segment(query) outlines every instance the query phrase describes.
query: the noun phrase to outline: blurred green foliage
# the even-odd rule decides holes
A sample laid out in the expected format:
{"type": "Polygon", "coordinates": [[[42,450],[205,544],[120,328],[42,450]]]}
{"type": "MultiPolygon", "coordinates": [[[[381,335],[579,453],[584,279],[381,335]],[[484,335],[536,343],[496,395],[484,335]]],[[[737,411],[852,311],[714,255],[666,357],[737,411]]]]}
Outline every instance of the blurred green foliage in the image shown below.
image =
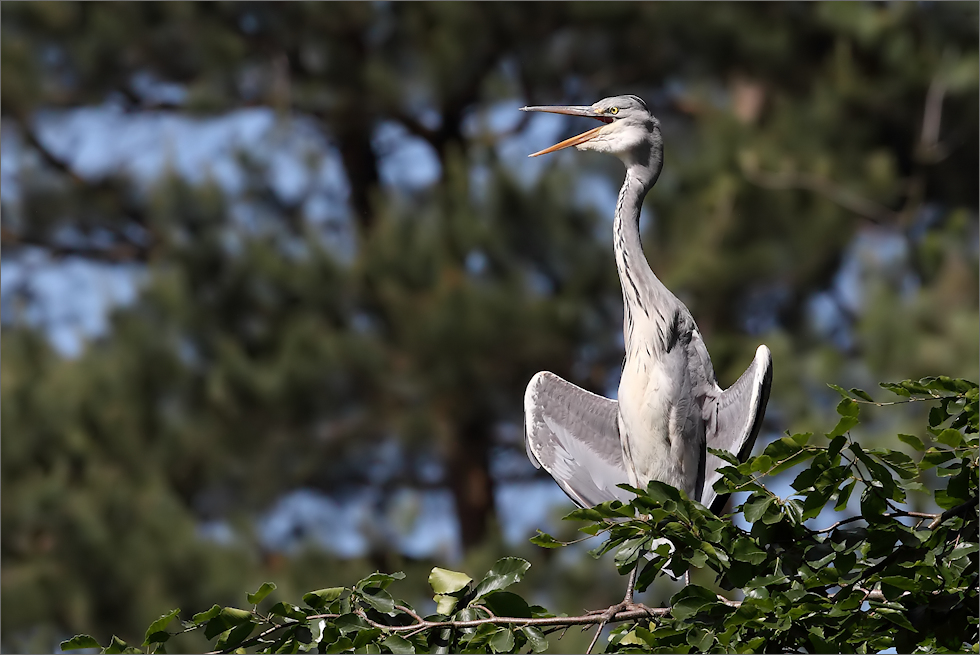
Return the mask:
{"type": "MultiPolygon", "coordinates": [[[[30,293],[10,290],[1,334],[3,649],[44,652],[73,633],[116,634],[135,644],[149,621],[175,606],[195,613],[236,603],[244,588],[274,578],[285,598],[327,584],[350,586],[373,570],[405,570],[408,584],[439,563],[405,558],[386,533],[369,535],[366,556],[343,562],[306,539],[295,553],[268,549],[254,519],[290,490],[314,489],[338,498],[373,489],[376,513],[411,522],[392,501],[402,489],[447,489],[452,495],[468,570],[488,569],[504,552],[494,508],[498,488],[513,480],[492,465],[502,452],[521,455],[521,394],[531,374],[546,368],[601,394],[614,385],[620,363],[621,302],[606,223],[613,206],[594,208],[589,192],[619,185],[619,163],[582,154],[554,158],[535,174],[521,166],[535,123],[499,124],[499,116],[525,103],[588,102],[619,92],[644,96],[664,125],[667,165],[647,204],[646,251],[655,271],[693,310],[724,387],[735,380],[761,340],[772,348],[776,370],[766,432],[830,430],[820,423],[835,400],[825,381],[865,388],[874,381],[942,374],[976,379],[978,358],[978,17],[976,4],[388,3],[3,3],[0,12],[0,90],[4,136],[22,144],[14,194],[3,194],[2,244],[9,263],[42,253],[137,268],[142,279],[138,299],[113,311],[109,331],[71,359],[51,349],[41,326],[20,317],[30,293]],[[272,109],[283,129],[304,122],[340,161],[347,190],[340,223],[314,219],[306,192],[291,198],[274,190],[275,165],[256,151],[239,152],[244,187],[236,198],[211,175],[193,183],[170,172],[145,189],[125,171],[90,175],[73,162],[71,139],[51,142],[41,127],[53,113],[108,105],[128,116],[177,116],[203,122],[257,106],[272,109]],[[399,189],[382,179],[386,158],[378,130],[394,124],[438,162],[439,179],[424,188],[399,189]],[[230,544],[201,538],[202,525],[230,525],[230,544]],[[382,465],[379,450],[394,444],[395,465],[382,465]]],[[[613,601],[619,584],[579,560],[528,549],[528,582],[555,611],[575,613],[613,601]]],[[[867,451],[919,425],[925,414],[914,403],[892,413],[866,412],[859,439],[867,451]]],[[[588,637],[569,633],[560,648],[584,650],[588,637]]],[[[416,606],[429,592],[418,583],[403,594],[416,606]]],[[[671,588],[656,585],[648,593],[666,601],[671,588]]]]}

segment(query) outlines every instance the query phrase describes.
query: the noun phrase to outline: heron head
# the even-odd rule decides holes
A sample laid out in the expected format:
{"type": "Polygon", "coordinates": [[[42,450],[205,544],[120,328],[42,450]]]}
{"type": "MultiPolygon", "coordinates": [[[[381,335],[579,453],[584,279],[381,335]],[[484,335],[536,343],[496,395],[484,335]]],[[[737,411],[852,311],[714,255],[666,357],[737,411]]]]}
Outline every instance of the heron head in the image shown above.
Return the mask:
{"type": "Polygon", "coordinates": [[[521,111],[535,111],[589,117],[602,121],[602,125],[530,155],[535,157],[573,146],[580,150],[591,150],[613,154],[626,161],[647,159],[652,150],[659,150],[662,146],[659,122],[648,109],[643,100],[633,94],[606,98],[590,106],[543,106],[523,107],[521,111]]]}

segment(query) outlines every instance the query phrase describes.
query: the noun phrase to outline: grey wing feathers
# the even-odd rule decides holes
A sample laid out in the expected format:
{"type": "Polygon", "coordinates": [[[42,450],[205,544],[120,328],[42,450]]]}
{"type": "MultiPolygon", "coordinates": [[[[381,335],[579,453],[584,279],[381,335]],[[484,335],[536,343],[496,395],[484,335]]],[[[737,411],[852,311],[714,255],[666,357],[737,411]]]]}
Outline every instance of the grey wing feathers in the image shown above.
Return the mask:
{"type": "MultiPolygon", "coordinates": [[[[772,378],[772,358],[768,348],[762,344],[757,350],[752,364],[733,385],[713,399],[705,399],[706,447],[726,450],[744,461],[750,453],[761,426],[769,396],[772,378]]],[[[722,476],[716,470],[729,465],[713,454],[707,453],[705,480],[701,503],[715,512],[720,512],[727,497],[718,497],[711,487],[722,476]]]]}
{"type": "Polygon", "coordinates": [[[536,467],[543,466],[572,500],[582,507],[589,507],[614,498],[628,503],[634,495],[615,486],[629,481],[623,461],[618,425],[618,402],[591,393],[549,372],[539,372],[529,382],[525,395],[525,434],[528,456],[536,467]]]}

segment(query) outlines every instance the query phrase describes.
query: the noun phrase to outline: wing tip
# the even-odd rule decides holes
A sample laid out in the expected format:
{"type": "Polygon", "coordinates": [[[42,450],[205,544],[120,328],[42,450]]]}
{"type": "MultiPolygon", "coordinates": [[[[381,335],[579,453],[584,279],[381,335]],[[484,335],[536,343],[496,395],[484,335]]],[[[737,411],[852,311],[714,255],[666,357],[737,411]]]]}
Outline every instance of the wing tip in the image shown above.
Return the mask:
{"type": "Polygon", "coordinates": [[[537,397],[538,387],[553,374],[547,371],[541,371],[533,375],[526,388],[524,398],[524,427],[526,451],[529,459],[536,469],[540,469],[542,465],[538,455],[534,452],[532,435],[533,431],[529,428],[529,422],[533,420],[533,413],[537,403],[537,397]]]}
{"type": "Polygon", "coordinates": [[[764,343],[757,348],[754,360],[754,365],[757,369],[756,390],[760,392],[758,399],[763,415],[769,398],[773,374],[773,363],[771,351],[764,343]]]}

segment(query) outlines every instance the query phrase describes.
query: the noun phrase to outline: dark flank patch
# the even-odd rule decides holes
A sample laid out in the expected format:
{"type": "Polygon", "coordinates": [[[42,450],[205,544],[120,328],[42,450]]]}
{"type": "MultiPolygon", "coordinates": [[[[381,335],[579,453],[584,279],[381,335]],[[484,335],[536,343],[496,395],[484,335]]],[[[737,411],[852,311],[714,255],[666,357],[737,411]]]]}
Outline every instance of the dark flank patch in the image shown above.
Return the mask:
{"type": "Polygon", "coordinates": [[[664,350],[668,353],[675,347],[680,337],[681,329],[681,315],[680,311],[675,310],[664,338],[664,350]]]}

